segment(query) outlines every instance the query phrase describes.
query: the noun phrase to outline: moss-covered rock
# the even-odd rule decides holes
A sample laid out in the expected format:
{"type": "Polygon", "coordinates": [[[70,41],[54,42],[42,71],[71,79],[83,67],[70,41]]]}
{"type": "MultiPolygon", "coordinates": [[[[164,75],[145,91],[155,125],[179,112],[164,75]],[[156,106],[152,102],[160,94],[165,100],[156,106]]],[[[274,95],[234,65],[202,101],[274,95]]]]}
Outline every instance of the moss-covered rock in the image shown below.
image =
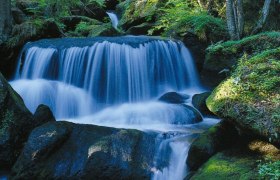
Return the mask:
{"type": "Polygon", "coordinates": [[[153,156],[155,149],[155,143],[154,139],[156,134],[152,133],[148,134],[137,130],[131,130],[119,129],[89,125],[82,125],[65,122],[50,122],[33,130],[23,151],[17,161],[12,170],[12,179],[101,179],[149,179],[153,162],[153,156]]]}
{"type": "Polygon", "coordinates": [[[117,12],[121,15],[121,19],[120,24],[124,29],[125,31],[129,29],[130,27],[139,25],[145,22],[150,22],[154,19],[155,19],[157,12],[158,9],[163,6],[166,2],[165,0],[164,1],[156,0],[125,0],[117,5],[117,12]]]}
{"type": "Polygon", "coordinates": [[[270,144],[259,141],[253,141],[241,148],[238,148],[221,152],[218,153],[209,159],[198,171],[191,179],[194,180],[202,180],[206,179],[213,180],[219,179],[223,180],[233,179],[231,180],[240,179],[254,179],[269,178],[267,177],[261,177],[259,173],[259,164],[258,160],[262,160],[269,157],[273,158],[275,162],[280,159],[280,150],[270,144]]]}
{"type": "Polygon", "coordinates": [[[200,135],[192,144],[189,151],[187,160],[187,164],[190,170],[195,171],[212,156],[216,153],[220,151],[230,147],[237,141],[238,137],[238,133],[234,126],[230,124],[225,121],[221,122],[200,135]]]}
{"type": "Polygon", "coordinates": [[[16,160],[22,150],[23,146],[27,139],[29,134],[32,130],[32,129],[41,124],[45,123],[45,121],[41,121],[41,117],[35,120],[32,115],[27,108],[26,108],[22,99],[12,88],[4,78],[0,72],[0,169],[10,168],[16,160]]]}
{"type": "Polygon", "coordinates": [[[252,56],[257,54],[265,50],[276,48],[280,46],[280,32],[266,32],[268,33],[263,33],[256,35],[247,37],[238,41],[229,41],[222,43],[215,44],[207,48],[205,64],[204,65],[204,69],[219,72],[225,69],[232,69],[233,66],[237,64],[239,58],[241,58],[245,53],[252,56]]]}
{"type": "Polygon", "coordinates": [[[237,67],[230,78],[219,85],[213,92],[206,102],[210,111],[223,118],[236,124],[245,133],[262,137],[280,147],[280,87],[280,48],[276,49],[268,50],[249,58],[245,56],[240,59],[237,67]]]}

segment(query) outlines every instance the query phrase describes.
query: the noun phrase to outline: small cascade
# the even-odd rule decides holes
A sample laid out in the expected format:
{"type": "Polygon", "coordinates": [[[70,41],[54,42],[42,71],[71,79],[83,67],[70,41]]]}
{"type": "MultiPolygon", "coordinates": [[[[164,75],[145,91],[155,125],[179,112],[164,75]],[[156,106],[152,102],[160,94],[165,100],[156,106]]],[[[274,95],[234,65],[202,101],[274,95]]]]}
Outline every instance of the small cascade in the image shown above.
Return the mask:
{"type": "MultiPolygon", "coordinates": [[[[215,121],[210,123],[204,118],[201,123],[202,116],[191,107],[191,98],[194,93],[202,92],[195,67],[190,53],[186,47],[179,41],[164,40],[152,37],[138,36],[124,36],[122,37],[102,37],[81,39],[77,38],[71,38],[44,40],[26,44],[20,56],[15,80],[11,84],[16,91],[22,96],[28,108],[34,112],[39,104],[45,104],[49,106],[58,120],[65,120],[77,123],[91,124],[110,127],[136,129],[143,131],[152,131],[159,134],[157,141],[158,149],[154,156],[154,166],[150,171],[154,173],[151,178],[158,180],[185,179],[187,169],[185,162],[190,144],[194,135],[201,132],[204,127],[217,122],[215,121]],[[187,93],[189,98],[182,104],[169,104],[156,100],[162,95],[170,91],[187,93]]],[[[112,13],[108,13],[115,27],[117,27],[117,19],[112,13]]]]}
{"type": "Polygon", "coordinates": [[[112,26],[116,29],[118,29],[118,25],[119,21],[117,15],[115,13],[111,12],[106,12],[111,20],[112,24],[112,26]]]}

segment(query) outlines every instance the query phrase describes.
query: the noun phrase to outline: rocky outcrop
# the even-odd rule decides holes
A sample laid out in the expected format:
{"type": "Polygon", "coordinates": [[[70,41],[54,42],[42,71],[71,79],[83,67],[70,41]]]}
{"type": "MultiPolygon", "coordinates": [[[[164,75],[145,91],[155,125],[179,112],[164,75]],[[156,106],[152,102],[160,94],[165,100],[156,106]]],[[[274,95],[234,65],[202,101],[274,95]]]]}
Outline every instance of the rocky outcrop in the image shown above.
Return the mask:
{"type": "Polygon", "coordinates": [[[15,92],[4,78],[0,72],[0,169],[5,169],[11,167],[16,160],[22,150],[23,146],[27,139],[30,132],[38,125],[41,125],[48,120],[43,120],[39,118],[34,119],[32,115],[29,111],[25,106],[23,101],[21,97],[15,92]]]}
{"type": "MultiPolygon", "coordinates": [[[[273,177],[279,177],[278,175],[271,173],[266,175],[262,177],[259,170],[260,164],[258,160],[262,161],[267,158],[271,158],[275,161],[280,161],[280,150],[270,144],[257,140],[255,140],[245,145],[245,146],[224,151],[218,153],[209,159],[198,171],[190,180],[210,179],[208,180],[225,179],[269,179],[273,177]]],[[[272,168],[266,170],[273,172],[272,168]]],[[[277,171],[275,166],[275,173],[277,171]]]]}
{"type": "Polygon", "coordinates": [[[200,135],[192,144],[189,151],[187,160],[187,164],[188,166],[191,171],[195,171],[203,164],[212,156],[216,153],[230,147],[235,144],[235,143],[238,139],[239,138],[238,133],[234,126],[224,121],[221,122],[200,135]]]}
{"type": "Polygon", "coordinates": [[[280,91],[279,87],[280,83],[280,48],[264,51],[250,58],[246,57],[240,59],[237,67],[230,78],[229,78],[217,87],[206,101],[208,109],[220,117],[236,125],[241,131],[249,136],[255,136],[263,138],[279,147],[280,147],[280,102],[280,91]]]}
{"type": "Polygon", "coordinates": [[[135,130],[113,129],[115,128],[102,127],[91,125],[80,125],[67,122],[50,122],[33,130],[24,149],[12,170],[12,179],[92,179],[149,179],[150,177],[154,151],[154,143],[155,134],[148,134],[135,130]]]}
{"type": "Polygon", "coordinates": [[[14,25],[10,39],[2,44],[0,42],[0,57],[1,55],[0,64],[0,70],[4,75],[5,77],[10,78],[11,78],[14,73],[16,66],[19,53],[26,42],[31,41],[37,40],[43,38],[50,38],[61,37],[61,33],[59,28],[57,24],[52,20],[39,20],[35,22],[34,23],[31,19],[30,21],[26,21],[23,23],[14,25]]]}

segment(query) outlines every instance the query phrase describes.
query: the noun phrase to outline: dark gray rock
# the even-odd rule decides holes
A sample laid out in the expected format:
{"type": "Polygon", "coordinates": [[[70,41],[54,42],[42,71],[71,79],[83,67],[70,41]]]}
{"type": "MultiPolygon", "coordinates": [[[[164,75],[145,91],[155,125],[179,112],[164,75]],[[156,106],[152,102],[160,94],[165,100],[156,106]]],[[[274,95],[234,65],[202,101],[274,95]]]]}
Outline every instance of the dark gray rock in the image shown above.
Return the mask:
{"type": "Polygon", "coordinates": [[[24,22],[27,18],[27,16],[18,8],[12,8],[11,10],[14,21],[16,24],[20,24],[24,22]]]}
{"type": "Polygon", "coordinates": [[[56,121],[54,116],[52,112],[48,106],[44,105],[43,106],[42,104],[38,106],[34,114],[35,123],[36,122],[45,123],[49,122],[53,122],[56,121]]]}
{"type": "Polygon", "coordinates": [[[16,0],[16,7],[18,8],[26,14],[28,15],[32,15],[35,14],[31,12],[30,9],[32,9],[38,7],[39,3],[35,1],[29,0],[16,0]]]}
{"type": "Polygon", "coordinates": [[[214,114],[207,108],[206,103],[206,99],[210,96],[211,92],[204,92],[206,93],[196,94],[192,97],[192,103],[194,107],[200,111],[203,115],[210,116],[214,116],[214,114]]]}
{"type": "Polygon", "coordinates": [[[151,174],[150,170],[152,166],[153,156],[155,149],[155,134],[148,134],[135,130],[116,129],[91,125],[80,125],[67,122],[50,122],[33,130],[24,149],[12,170],[12,179],[149,179],[151,174]]]}
{"type": "Polygon", "coordinates": [[[40,125],[45,122],[40,122],[40,120],[35,120],[32,115],[27,108],[26,108],[22,99],[12,88],[4,78],[0,72],[0,169],[7,169],[11,167],[16,160],[22,150],[23,146],[27,139],[29,134],[37,125],[40,125]]]}

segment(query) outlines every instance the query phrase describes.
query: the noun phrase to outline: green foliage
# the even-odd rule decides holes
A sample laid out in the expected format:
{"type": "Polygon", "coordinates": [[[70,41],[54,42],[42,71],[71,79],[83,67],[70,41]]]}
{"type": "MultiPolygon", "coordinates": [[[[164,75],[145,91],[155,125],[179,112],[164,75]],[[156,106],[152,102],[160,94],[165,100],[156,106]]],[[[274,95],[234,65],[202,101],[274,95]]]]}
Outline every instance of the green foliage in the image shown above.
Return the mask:
{"type": "Polygon", "coordinates": [[[173,0],[169,0],[164,7],[160,9],[162,14],[158,20],[156,24],[158,24],[148,33],[152,34],[154,31],[163,30],[163,36],[173,36],[179,34],[183,35],[183,33],[190,32],[196,34],[200,38],[206,41],[210,35],[212,40],[216,42],[219,37],[226,36],[226,32],[225,23],[220,19],[207,14],[207,12],[199,7],[196,1],[173,0]]]}
{"type": "Polygon", "coordinates": [[[71,15],[71,9],[78,6],[82,7],[86,7],[88,4],[92,3],[96,3],[97,6],[104,6],[104,0],[88,0],[84,1],[70,0],[32,0],[35,4],[36,2],[36,6],[33,7],[28,9],[30,12],[34,14],[36,18],[40,17],[47,18],[57,18],[71,15]]]}
{"type": "Polygon", "coordinates": [[[258,173],[259,173],[261,177],[272,180],[276,180],[280,179],[280,163],[279,159],[278,161],[273,161],[270,159],[266,159],[266,161],[260,163],[258,167],[259,168],[258,173]]]}

